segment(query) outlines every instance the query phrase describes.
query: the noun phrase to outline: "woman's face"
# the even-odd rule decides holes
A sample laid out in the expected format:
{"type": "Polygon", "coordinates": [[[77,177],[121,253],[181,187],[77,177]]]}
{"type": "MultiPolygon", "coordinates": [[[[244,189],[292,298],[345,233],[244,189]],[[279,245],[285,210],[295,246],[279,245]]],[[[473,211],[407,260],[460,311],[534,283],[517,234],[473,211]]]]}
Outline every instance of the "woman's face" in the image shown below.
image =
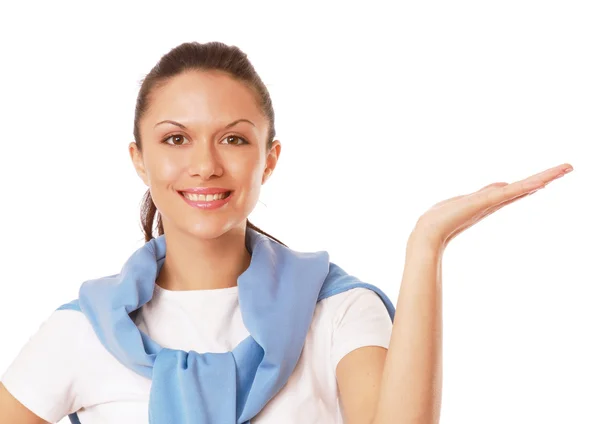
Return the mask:
{"type": "Polygon", "coordinates": [[[268,121],[257,104],[257,96],[251,89],[224,73],[212,71],[189,71],[172,78],[149,95],[149,108],[139,122],[142,150],[138,151],[134,142],[130,144],[130,154],[138,174],[149,188],[154,202],[162,217],[165,233],[175,229],[206,239],[216,238],[234,228],[241,228],[258,201],[261,186],[271,174],[279,157],[280,145],[277,140],[267,153],[268,121]]]}

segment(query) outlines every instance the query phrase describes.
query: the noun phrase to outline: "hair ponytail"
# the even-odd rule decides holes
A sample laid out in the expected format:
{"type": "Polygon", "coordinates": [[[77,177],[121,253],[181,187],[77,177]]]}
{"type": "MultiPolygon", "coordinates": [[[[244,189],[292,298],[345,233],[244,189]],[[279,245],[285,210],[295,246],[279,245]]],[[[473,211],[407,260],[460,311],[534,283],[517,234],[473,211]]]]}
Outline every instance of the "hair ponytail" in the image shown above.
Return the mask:
{"type": "Polygon", "coordinates": [[[142,229],[144,233],[146,242],[147,242],[154,238],[154,223],[156,218],[157,223],[156,227],[159,236],[165,233],[164,232],[161,216],[158,212],[157,208],[153,201],[150,190],[148,189],[143,198],[140,214],[142,229]]]}

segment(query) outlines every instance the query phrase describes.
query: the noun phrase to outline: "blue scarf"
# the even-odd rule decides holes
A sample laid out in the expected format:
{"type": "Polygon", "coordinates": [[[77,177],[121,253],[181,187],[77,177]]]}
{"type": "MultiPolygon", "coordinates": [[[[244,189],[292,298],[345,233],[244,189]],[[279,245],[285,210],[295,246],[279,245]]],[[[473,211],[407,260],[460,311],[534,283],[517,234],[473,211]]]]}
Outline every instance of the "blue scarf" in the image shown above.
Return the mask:
{"type": "MultiPolygon", "coordinates": [[[[299,359],[317,302],[325,298],[359,287],[370,289],[379,295],[393,320],[395,311],[392,303],[382,291],[347,274],[338,266],[330,262],[327,252],[305,253],[296,252],[249,228],[246,233],[246,246],[252,254],[250,265],[238,278],[239,303],[244,324],[250,335],[231,352],[221,353],[206,353],[188,352],[161,347],[137,327],[129,315],[151,300],[157,277],[165,259],[166,247],[164,235],[149,241],[129,258],[119,274],[82,283],[79,293],[79,298],[58,308],[80,311],[87,317],[101,343],[120,362],[133,371],[152,380],[149,403],[149,423],[154,424],[210,424],[248,424],[283,387],[292,373],[299,359]]],[[[74,412],[69,417],[72,423],[80,423],[74,412]]]]}

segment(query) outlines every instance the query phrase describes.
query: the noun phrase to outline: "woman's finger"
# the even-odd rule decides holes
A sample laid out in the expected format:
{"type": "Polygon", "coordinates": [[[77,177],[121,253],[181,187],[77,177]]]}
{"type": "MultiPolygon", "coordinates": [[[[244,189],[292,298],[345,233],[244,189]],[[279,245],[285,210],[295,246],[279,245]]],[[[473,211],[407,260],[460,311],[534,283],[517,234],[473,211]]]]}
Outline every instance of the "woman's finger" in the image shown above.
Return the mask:
{"type": "Polygon", "coordinates": [[[556,167],[551,168],[520,181],[492,190],[481,191],[474,200],[479,206],[485,206],[486,208],[492,208],[505,202],[523,195],[527,195],[533,191],[544,187],[552,181],[564,175],[573,169],[571,165],[567,163],[556,167]]]}
{"type": "Polygon", "coordinates": [[[461,195],[452,197],[439,202],[434,205],[433,207],[437,207],[458,199],[463,198],[472,194],[481,192],[481,191],[494,187],[501,187],[506,185],[509,183],[503,182],[497,182],[485,186],[473,193],[465,195],[461,195]]]}

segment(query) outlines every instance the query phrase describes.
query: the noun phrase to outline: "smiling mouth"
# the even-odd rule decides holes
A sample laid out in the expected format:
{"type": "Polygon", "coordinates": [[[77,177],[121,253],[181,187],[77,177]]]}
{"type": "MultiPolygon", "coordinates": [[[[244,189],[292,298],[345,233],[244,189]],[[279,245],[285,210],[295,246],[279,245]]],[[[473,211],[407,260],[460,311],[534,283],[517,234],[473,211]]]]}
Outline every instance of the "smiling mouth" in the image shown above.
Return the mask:
{"type": "Polygon", "coordinates": [[[182,196],[189,200],[193,202],[211,202],[226,199],[232,194],[231,190],[226,192],[211,194],[200,194],[185,192],[179,192],[182,196]]]}

